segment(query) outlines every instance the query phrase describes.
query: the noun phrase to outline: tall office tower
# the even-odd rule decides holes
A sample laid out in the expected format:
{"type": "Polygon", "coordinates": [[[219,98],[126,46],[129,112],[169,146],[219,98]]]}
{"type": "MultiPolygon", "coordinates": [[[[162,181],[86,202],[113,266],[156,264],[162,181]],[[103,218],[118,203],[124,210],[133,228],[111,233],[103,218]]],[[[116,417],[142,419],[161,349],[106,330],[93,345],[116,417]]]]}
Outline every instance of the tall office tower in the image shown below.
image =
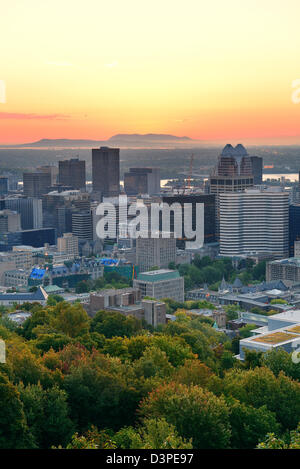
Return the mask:
{"type": "Polygon", "coordinates": [[[92,174],[93,192],[100,192],[102,197],[109,197],[118,196],[120,191],[120,149],[118,148],[100,147],[100,149],[92,149],[92,174]]]}
{"type": "Polygon", "coordinates": [[[6,195],[8,193],[9,187],[9,182],[8,177],[2,176],[0,178],[0,195],[6,195]]]}
{"type": "Polygon", "coordinates": [[[56,230],[53,228],[40,228],[42,229],[27,230],[23,230],[19,232],[21,235],[21,245],[31,246],[36,247],[42,247],[46,244],[52,245],[56,245],[57,239],[56,230]]]}
{"type": "Polygon", "coordinates": [[[79,190],[85,189],[86,185],[86,172],[85,161],[81,160],[77,158],[73,158],[68,160],[59,161],[59,183],[68,186],[72,187],[79,190]]]}
{"type": "Polygon", "coordinates": [[[261,157],[255,156],[251,156],[250,159],[251,159],[252,167],[253,181],[254,185],[261,185],[263,181],[263,177],[262,179],[263,173],[263,158],[261,157]]]}
{"type": "Polygon", "coordinates": [[[291,204],[289,207],[289,256],[292,257],[295,255],[294,250],[294,244],[295,242],[300,240],[300,203],[298,204],[291,204]]]}
{"type": "Polygon", "coordinates": [[[29,197],[16,197],[14,198],[7,198],[4,200],[5,208],[16,211],[16,212],[20,213],[21,219],[21,226],[23,230],[41,228],[43,227],[42,201],[43,200],[29,197]]]}
{"type": "Polygon", "coordinates": [[[104,239],[109,239],[117,241],[117,240],[126,238],[130,238],[130,233],[128,233],[130,230],[129,224],[131,220],[136,217],[133,215],[128,215],[128,209],[129,209],[131,200],[124,195],[120,195],[119,197],[104,197],[102,204],[108,204],[108,208],[103,215],[98,215],[97,212],[98,202],[93,202],[92,210],[93,222],[93,233],[94,240],[99,239],[97,231],[97,226],[101,219],[105,218],[106,224],[104,228],[105,232],[104,235],[104,239]],[[111,211],[109,207],[113,206],[115,210],[111,211]]]}
{"type": "MultiPolygon", "coordinates": [[[[16,191],[18,188],[18,176],[15,174],[5,171],[4,173],[3,171],[2,177],[3,177],[7,178],[8,182],[8,191],[16,191]]],[[[5,181],[4,184],[6,185],[5,181]]]]}
{"type": "Polygon", "coordinates": [[[243,145],[239,144],[234,148],[231,144],[227,144],[222,151],[218,159],[218,162],[210,177],[210,193],[218,194],[225,192],[237,192],[253,186],[253,179],[251,159],[243,145]]]}
{"type": "Polygon", "coordinates": [[[77,237],[81,242],[81,240],[92,241],[93,239],[93,232],[92,215],[91,211],[87,211],[83,212],[78,211],[72,213],[72,234],[77,237]]]}
{"type": "Polygon", "coordinates": [[[289,244],[289,208],[288,193],[278,188],[271,188],[266,190],[254,189],[246,189],[245,192],[235,193],[226,193],[220,194],[220,254],[223,256],[237,256],[253,254],[264,254],[277,258],[282,258],[287,257],[289,244]]]}
{"type": "Polygon", "coordinates": [[[170,262],[175,262],[176,258],[176,240],[173,238],[152,238],[137,238],[136,243],[136,263],[139,267],[140,271],[143,272],[147,271],[153,267],[156,266],[160,268],[167,268],[170,262]]]}
{"type": "MultiPolygon", "coordinates": [[[[170,206],[175,203],[179,203],[182,208],[182,239],[177,241],[177,246],[181,248],[185,247],[185,241],[192,241],[192,239],[187,239],[184,235],[184,222],[185,204],[192,204],[192,229],[196,230],[196,204],[204,204],[204,243],[207,244],[216,242],[217,238],[216,233],[216,196],[213,194],[195,194],[189,195],[179,194],[177,195],[166,195],[162,197],[162,201],[170,206]]],[[[170,231],[174,233],[174,213],[170,212],[170,231]]]]}
{"type": "Polygon", "coordinates": [[[63,237],[59,237],[57,240],[57,247],[59,252],[63,252],[74,257],[77,257],[79,253],[78,244],[78,238],[71,233],[65,233],[64,232],[63,237]]]}
{"type": "Polygon", "coordinates": [[[21,225],[20,214],[14,211],[8,210],[3,210],[1,211],[0,212],[0,233],[16,232],[21,230],[21,225]]]}
{"type": "Polygon", "coordinates": [[[124,189],[127,195],[132,195],[145,194],[154,195],[160,193],[160,170],[157,168],[130,168],[128,172],[124,174],[124,189]]]}
{"type": "Polygon", "coordinates": [[[46,194],[51,186],[51,172],[36,171],[38,172],[33,172],[23,173],[23,192],[25,196],[30,197],[41,198],[45,194],[46,194]]]}
{"type": "Polygon", "coordinates": [[[218,159],[218,162],[209,179],[210,193],[212,194],[216,194],[216,227],[217,237],[219,237],[219,232],[220,228],[219,225],[220,217],[219,194],[227,192],[239,192],[248,188],[253,187],[254,183],[252,171],[252,165],[251,160],[245,148],[240,143],[235,147],[228,143],[223,149],[218,159]]]}
{"type": "Polygon", "coordinates": [[[79,190],[69,190],[64,192],[52,191],[43,197],[43,208],[44,226],[54,226],[57,230],[58,235],[61,236],[63,233],[72,231],[72,213],[80,211],[90,211],[90,195],[84,192],[80,192],[79,190]]]}
{"type": "Polygon", "coordinates": [[[51,177],[51,186],[55,185],[57,183],[58,173],[58,168],[57,166],[52,164],[53,165],[45,165],[37,167],[37,171],[41,172],[50,173],[51,177]]]}

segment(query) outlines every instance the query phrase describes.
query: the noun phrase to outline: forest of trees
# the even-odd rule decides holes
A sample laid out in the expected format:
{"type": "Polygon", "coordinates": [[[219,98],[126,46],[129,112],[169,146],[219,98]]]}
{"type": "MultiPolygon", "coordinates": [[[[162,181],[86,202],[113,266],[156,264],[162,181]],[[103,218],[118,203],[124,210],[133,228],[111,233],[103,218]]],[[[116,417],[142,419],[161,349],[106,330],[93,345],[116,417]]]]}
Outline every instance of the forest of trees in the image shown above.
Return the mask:
{"type": "Polygon", "coordinates": [[[133,317],[100,311],[91,320],[79,303],[69,304],[58,298],[47,306],[29,304],[25,306],[33,315],[20,326],[16,326],[4,313],[0,321],[0,338],[6,342],[7,362],[0,365],[0,448],[72,448],[119,449],[204,448],[216,449],[229,448],[238,449],[257,448],[299,448],[300,394],[300,366],[294,363],[285,351],[273,351],[264,355],[254,352],[247,353],[245,362],[241,362],[234,358],[236,344],[224,334],[217,332],[207,318],[189,315],[182,309],[177,312],[176,320],[154,330],[133,317]]]}
{"type": "Polygon", "coordinates": [[[236,278],[239,278],[244,285],[259,283],[265,279],[266,262],[262,261],[255,265],[254,261],[248,259],[244,261],[241,261],[237,268],[234,267],[230,258],[218,259],[214,260],[207,256],[201,258],[197,254],[191,264],[181,264],[176,266],[174,262],[169,264],[169,268],[178,270],[181,276],[184,276],[186,291],[202,286],[203,284],[207,284],[211,290],[218,290],[223,276],[228,283],[233,283],[236,278]]]}

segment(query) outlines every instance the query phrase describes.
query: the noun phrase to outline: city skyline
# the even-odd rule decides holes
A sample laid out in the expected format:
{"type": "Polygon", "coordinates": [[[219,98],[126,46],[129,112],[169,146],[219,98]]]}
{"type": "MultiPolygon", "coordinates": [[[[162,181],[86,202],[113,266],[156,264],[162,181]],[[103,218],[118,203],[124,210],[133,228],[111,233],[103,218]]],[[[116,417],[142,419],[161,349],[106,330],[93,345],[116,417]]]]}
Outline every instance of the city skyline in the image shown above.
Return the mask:
{"type": "Polygon", "coordinates": [[[298,127],[300,107],[297,103],[297,92],[300,69],[297,59],[300,42],[298,30],[299,3],[293,0],[284,5],[279,1],[214,1],[209,4],[193,0],[185,2],[166,0],[162,3],[155,0],[148,9],[136,0],[106,4],[93,0],[87,0],[83,6],[67,0],[61,4],[55,0],[46,7],[36,0],[5,2],[0,7],[7,21],[1,26],[2,58],[0,78],[5,84],[6,98],[0,105],[1,134],[0,144],[31,142],[43,138],[65,138],[106,139],[117,133],[165,133],[205,140],[285,139],[292,144],[299,133],[298,127]]]}

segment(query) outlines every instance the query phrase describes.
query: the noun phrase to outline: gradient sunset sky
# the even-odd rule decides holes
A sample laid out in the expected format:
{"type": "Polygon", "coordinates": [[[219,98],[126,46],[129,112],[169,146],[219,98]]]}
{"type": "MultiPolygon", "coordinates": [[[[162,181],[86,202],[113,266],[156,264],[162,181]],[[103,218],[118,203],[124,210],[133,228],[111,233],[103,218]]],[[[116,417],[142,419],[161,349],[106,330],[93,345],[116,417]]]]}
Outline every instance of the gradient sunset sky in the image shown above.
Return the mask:
{"type": "Polygon", "coordinates": [[[300,105],[292,102],[292,82],[300,77],[300,0],[106,0],[1,0],[0,8],[1,22],[0,32],[1,50],[0,80],[4,80],[6,85],[6,103],[0,104],[0,143],[14,143],[29,142],[44,138],[76,138],[105,139],[116,133],[165,133],[207,140],[291,136],[300,135],[300,105]]]}

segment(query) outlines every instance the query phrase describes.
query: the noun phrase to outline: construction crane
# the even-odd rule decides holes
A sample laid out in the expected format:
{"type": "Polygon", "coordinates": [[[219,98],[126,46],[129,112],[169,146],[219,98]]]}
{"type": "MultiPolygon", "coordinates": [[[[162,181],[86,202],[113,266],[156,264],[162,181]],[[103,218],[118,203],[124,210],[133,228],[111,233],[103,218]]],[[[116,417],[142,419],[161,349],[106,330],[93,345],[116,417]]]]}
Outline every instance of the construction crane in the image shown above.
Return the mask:
{"type": "Polygon", "coordinates": [[[192,154],[190,160],[190,164],[188,176],[187,181],[187,187],[185,183],[183,193],[184,195],[186,191],[186,188],[191,189],[191,179],[192,175],[193,167],[194,154],[192,154]]]}

